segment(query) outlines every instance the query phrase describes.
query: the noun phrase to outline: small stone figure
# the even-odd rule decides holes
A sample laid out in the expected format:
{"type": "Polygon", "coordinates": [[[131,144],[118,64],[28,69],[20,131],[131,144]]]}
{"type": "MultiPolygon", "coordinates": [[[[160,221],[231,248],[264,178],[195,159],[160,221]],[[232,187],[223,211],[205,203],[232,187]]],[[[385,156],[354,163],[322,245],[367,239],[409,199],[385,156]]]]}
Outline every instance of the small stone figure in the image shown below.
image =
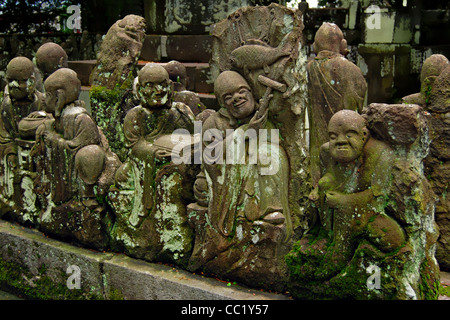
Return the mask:
{"type": "Polygon", "coordinates": [[[88,31],[84,30],[82,33],[82,36],[80,42],[80,56],[81,60],[90,60],[95,58],[94,47],[93,43],[88,31]]]}
{"type": "Polygon", "coordinates": [[[286,153],[274,139],[273,132],[277,132],[275,138],[278,138],[278,132],[268,118],[268,109],[259,110],[248,83],[239,73],[232,71],[223,71],[215,81],[215,94],[222,108],[207,118],[203,126],[203,134],[204,140],[211,132],[214,136],[211,142],[205,141],[203,151],[203,171],[197,178],[193,189],[198,202],[189,206],[191,221],[196,229],[195,247],[190,262],[190,269],[195,270],[201,267],[211,272],[243,281],[251,281],[263,276],[266,282],[276,286],[276,280],[283,276],[284,270],[279,255],[292,234],[292,224],[288,201],[288,171],[289,165],[286,153]],[[230,150],[236,148],[235,141],[241,138],[240,134],[250,134],[254,142],[258,139],[259,144],[246,143],[243,138],[243,154],[235,153],[236,158],[228,156],[230,150]],[[263,140],[262,131],[267,134],[263,140]],[[257,157],[256,161],[249,160],[253,157],[257,157]],[[264,157],[262,150],[268,151],[264,157]]]}
{"type": "Polygon", "coordinates": [[[173,60],[169,62],[163,67],[167,70],[170,79],[174,85],[174,101],[181,102],[189,106],[189,107],[196,116],[207,108],[204,105],[201,101],[198,95],[194,92],[187,90],[187,84],[188,86],[187,78],[186,67],[181,63],[177,61],[173,60]]]}
{"type": "Polygon", "coordinates": [[[185,199],[191,173],[191,166],[184,164],[175,164],[170,160],[175,143],[170,139],[175,130],[182,129],[188,131],[187,138],[190,144],[194,126],[194,115],[187,105],[173,101],[173,85],[166,70],[158,64],[148,63],[138,73],[136,88],[141,104],[128,112],[124,120],[124,133],[129,153],[128,158],[116,173],[115,184],[110,193],[109,198],[117,218],[113,231],[114,247],[125,251],[128,255],[149,260],[160,259],[181,264],[188,258],[192,245],[192,232],[187,222],[185,199]]]}
{"type": "Polygon", "coordinates": [[[36,79],[34,64],[27,57],[16,57],[9,62],[6,71],[7,84],[5,88],[4,95],[0,110],[0,170],[1,208],[0,215],[9,211],[11,218],[21,222],[36,223],[36,216],[35,197],[32,192],[32,170],[28,155],[34,143],[34,137],[37,126],[50,117],[42,111],[42,94],[35,89],[36,79]],[[21,121],[30,115],[33,119],[33,125],[29,125],[26,129],[21,127],[21,121]]]}
{"type": "Polygon", "coordinates": [[[333,114],[343,109],[347,109],[361,112],[362,110],[367,89],[367,85],[360,69],[344,57],[348,54],[347,43],[340,28],[336,25],[332,23],[324,23],[316,33],[313,46],[316,57],[308,63],[307,67],[309,80],[310,102],[309,114],[310,132],[310,150],[311,172],[314,189],[316,187],[320,176],[320,158],[319,152],[321,145],[328,141],[327,126],[333,114]]]}
{"type": "MultiPolygon", "coordinates": [[[[348,110],[338,111],[331,119],[328,128],[330,142],[323,145],[321,149],[323,162],[328,162],[325,175],[318,181],[318,188],[313,191],[310,197],[319,207],[320,223],[325,230],[333,233],[334,248],[329,258],[329,272],[339,272],[351,258],[356,247],[355,236],[364,233],[366,237],[384,252],[391,252],[401,246],[405,238],[403,231],[397,223],[383,212],[383,204],[389,192],[389,182],[394,155],[392,149],[386,144],[371,137],[364,118],[354,111],[348,110]],[[384,232],[379,228],[385,228],[384,232]]],[[[320,276],[329,277],[335,275],[326,273],[320,276]]]]}
{"type": "Polygon", "coordinates": [[[111,223],[109,214],[105,211],[104,200],[105,194],[113,180],[115,170],[120,163],[115,155],[110,151],[99,129],[84,107],[84,103],[78,99],[81,88],[81,84],[75,71],[62,67],[49,76],[45,82],[45,108],[55,119],[47,120],[39,126],[36,132],[36,144],[32,154],[38,174],[35,188],[42,206],[42,211],[40,219],[40,229],[63,239],[74,240],[87,246],[103,250],[108,244],[108,229],[111,223]]]}
{"type": "Polygon", "coordinates": [[[166,63],[164,67],[167,71],[169,75],[170,80],[173,82],[174,86],[174,91],[177,92],[187,90],[187,78],[186,67],[181,63],[177,61],[173,60],[166,63]]]}
{"type": "MultiPolygon", "coordinates": [[[[1,112],[2,120],[1,134],[2,140],[13,140],[20,137],[19,128],[19,122],[33,112],[41,110],[43,97],[39,91],[35,90],[36,80],[34,65],[27,57],[16,57],[9,62],[6,72],[7,84],[5,89],[1,112]]],[[[24,138],[34,138],[34,132],[32,132],[24,138]]]]}
{"type": "MultiPolygon", "coordinates": [[[[286,289],[287,269],[283,257],[289,250],[293,238],[300,234],[307,224],[306,209],[310,188],[305,125],[307,98],[307,89],[306,55],[304,51],[302,14],[300,10],[292,10],[281,5],[273,3],[268,6],[242,7],[215,25],[212,35],[213,40],[210,66],[211,74],[219,93],[221,87],[235,90],[235,86],[217,83],[219,77],[238,79],[238,75],[230,76],[229,70],[240,74],[239,84],[246,83],[254,102],[254,110],[244,117],[238,108],[229,112],[223,103],[217,112],[209,115],[203,125],[203,132],[224,131],[222,137],[241,139],[240,133],[250,134],[254,128],[257,133],[247,140],[250,145],[257,139],[267,142],[261,145],[248,147],[248,153],[243,153],[250,159],[266,148],[274,166],[278,171],[272,175],[261,174],[267,163],[261,156],[256,163],[233,164],[226,161],[222,164],[208,165],[204,160],[202,173],[198,177],[194,189],[198,201],[189,206],[191,221],[196,230],[195,248],[190,263],[190,270],[202,269],[249,285],[282,291],[286,289]],[[280,140],[278,145],[275,140],[275,131],[280,140]],[[234,134],[226,134],[226,129],[233,130],[234,134]]],[[[203,158],[208,158],[209,149],[219,143],[215,142],[204,146],[203,158]]],[[[224,142],[224,149],[230,144],[224,142]]]]}
{"type": "Polygon", "coordinates": [[[440,75],[443,70],[449,66],[449,60],[444,56],[440,54],[433,54],[424,61],[421,71],[420,78],[421,88],[419,93],[412,94],[402,98],[402,102],[410,104],[416,104],[424,106],[430,102],[429,100],[435,80],[440,75]]]}
{"type": "Polygon", "coordinates": [[[320,218],[293,248],[286,258],[291,274],[289,290],[295,297],[347,299],[436,299],[438,293],[436,286],[439,282],[439,269],[433,254],[438,233],[434,220],[434,195],[423,173],[422,162],[429,144],[425,113],[418,105],[394,105],[372,104],[364,110],[363,117],[353,110],[340,110],[332,116],[328,128],[330,141],[321,146],[322,176],[318,182],[318,188],[312,191],[310,198],[318,208],[320,218]]]}

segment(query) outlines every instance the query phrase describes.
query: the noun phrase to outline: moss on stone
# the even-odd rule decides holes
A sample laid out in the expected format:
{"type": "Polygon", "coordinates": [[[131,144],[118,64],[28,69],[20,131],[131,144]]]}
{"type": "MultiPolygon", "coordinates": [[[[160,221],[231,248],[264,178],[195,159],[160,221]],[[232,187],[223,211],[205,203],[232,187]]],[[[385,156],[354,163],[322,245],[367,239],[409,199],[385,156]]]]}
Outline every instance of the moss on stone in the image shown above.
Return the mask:
{"type": "Polygon", "coordinates": [[[23,295],[26,299],[49,300],[99,300],[103,299],[101,295],[97,293],[88,291],[82,289],[78,290],[70,290],[65,284],[56,283],[47,275],[45,266],[41,266],[39,269],[39,276],[34,275],[22,265],[5,261],[0,258],[0,287],[6,288],[16,294],[23,295]]]}
{"type": "Polygon", "coordinates": [[[112,288],[109,293],[108,299],[111,300],[125,300],[123,294],[121,290],[116,288],[112,288]]]}

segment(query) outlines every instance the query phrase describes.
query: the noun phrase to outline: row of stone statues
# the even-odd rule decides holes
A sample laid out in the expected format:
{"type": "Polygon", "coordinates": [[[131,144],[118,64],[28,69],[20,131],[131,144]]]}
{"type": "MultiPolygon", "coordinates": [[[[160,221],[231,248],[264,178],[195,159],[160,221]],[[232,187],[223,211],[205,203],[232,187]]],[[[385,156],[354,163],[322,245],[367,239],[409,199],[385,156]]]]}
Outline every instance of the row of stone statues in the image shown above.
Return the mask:
{"type": "MultiPolygon", "coordinates": [[[[308,63],[302,41],[302,13],[272,3],[266,7],[248,7],[240,9],[216,25],[212,33],[214,40],[211,68],[215,76],[214,89],[218,104],[217,110],[198,108],[187,103],[174,87],[183,85],[170,79],[180,69],[149,63],[138,71],[137,61],[143,25],[141,17],[129,16],[117,22],[103,42],[105,51],[112,46],[124,57],[115,60],[103,52],[91,78],[94,86],[105,88],[110,95],[121,86],[119,107],[108,122],[95,121],[100,113],[114,107],[92,99],[92,117],[78,98],[81,85],[75,72],[58,63],[57,70],[44,77],[43,92],[36,90],[36,68],[28,59],[19,57],[11,60],[6,72],[8,80],[1,108],[0,208],[3,218],[34,226],[55,237],[100,250],[110,249],[139,259],[172,263],[192,271],[202,271],[249,285],[274,290],[288,290],[297,298],[331,298],[419,299],[436,297],[439,269],[434,254],[438,234],[434,219],[434,194],[423,172],[423,160],[427,155],[430,142],[427,114],[420,103],[396,105],[374,104],[365,107],[366,82],[359,69],[345,58],[347,47],[342,31],[334,24],[325,23],[317,32],[314,44],[315,58],[308,63]],[[111,138],[111,124],[122,130],[111,138]],[[308,115],[310,125],[308,142],[305,121],[308,115]],[[119,155],[111,145],[112,141],[121,150],[119,155]]],[[[436,80],[437,96],[444,97],[447,86],[436,80]]],[[[436,98],[423,98],[431,101],[431,110],[443,106],[436,98]]],[[[441,146],[435,145],[436,152],[444,152],[441,146]]]]}

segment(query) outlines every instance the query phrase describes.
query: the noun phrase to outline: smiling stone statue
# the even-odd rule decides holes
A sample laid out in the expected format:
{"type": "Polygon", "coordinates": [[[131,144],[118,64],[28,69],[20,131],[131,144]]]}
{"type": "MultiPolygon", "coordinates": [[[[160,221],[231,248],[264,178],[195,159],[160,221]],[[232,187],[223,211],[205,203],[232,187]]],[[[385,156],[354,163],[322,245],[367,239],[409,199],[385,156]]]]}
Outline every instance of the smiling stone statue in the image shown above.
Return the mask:
{"type": "Polygon", "coordinates": [[[246,79],[235,71],[223,71],[215,81],[215,94],[222,108],[207,118],[203,126],[203,171],[197,178],[194,189],[198,202],[188,207],[192,223],[196,231],[195,247],[190,261],[190,270],[204,268],[211,272],[228,275],[246,281],[264,276],[267,282],[276,283],[276,279],[284,275],[283,265],[280,260],[284,247],[292,235],[292,223],[288,203],[288,161],[285,151],[278,145],[278,132],[268,118],[269,109],[261,110],[246,79]],[[236,152],[233,157],[228,156],[235,147],[242,148],[242,153],[236,152]],[[265,139],[260,138],[266,132],[265,139]],[[245,134],[248,139],[242,139],[245,134]],[[268,167],[276,169],[270,171],[268,167]],[[226,156],[224,161],[221,155],[226,156]]]}

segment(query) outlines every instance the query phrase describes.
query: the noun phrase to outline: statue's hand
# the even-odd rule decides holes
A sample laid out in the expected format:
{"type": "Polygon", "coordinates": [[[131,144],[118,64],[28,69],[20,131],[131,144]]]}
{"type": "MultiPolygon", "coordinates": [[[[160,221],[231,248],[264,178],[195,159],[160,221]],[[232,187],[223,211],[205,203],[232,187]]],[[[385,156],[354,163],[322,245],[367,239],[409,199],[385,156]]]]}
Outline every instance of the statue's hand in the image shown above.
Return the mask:
{"type": "Polygon", "coordinates": [[[328,191],[327,193],[326,191],[326,196],[325,200],[327,204],[330,208],[335,208],[342,205],[345,205],[345,195],[339,192],[335,191],[328,191]]]}
{"type": "Polygon", "coordinates": [[[266,108],[261,115],[258,110],[251,119],[249,123],[248,128],[249,129],[251,128],[256,130],[257,131],[264,128],[266,124],[268,116],[268,108],[266,108]]]}
{"type": "Polygon", "coordinates": [[[172,155],[173,154],[169,151],[164,149],[159,149],[155,152],[155,156],[159,161],[169,160],[172,155]]]}
{"type": "Polygon", "coordinates": [[[56,133],[54,126],[55,122],[55,120],[53,119],[48,119],[50,120],[45,120],[38,128],[36,132],[37,137],[41,137],[44,141],[51,139],[56,133]]]}

